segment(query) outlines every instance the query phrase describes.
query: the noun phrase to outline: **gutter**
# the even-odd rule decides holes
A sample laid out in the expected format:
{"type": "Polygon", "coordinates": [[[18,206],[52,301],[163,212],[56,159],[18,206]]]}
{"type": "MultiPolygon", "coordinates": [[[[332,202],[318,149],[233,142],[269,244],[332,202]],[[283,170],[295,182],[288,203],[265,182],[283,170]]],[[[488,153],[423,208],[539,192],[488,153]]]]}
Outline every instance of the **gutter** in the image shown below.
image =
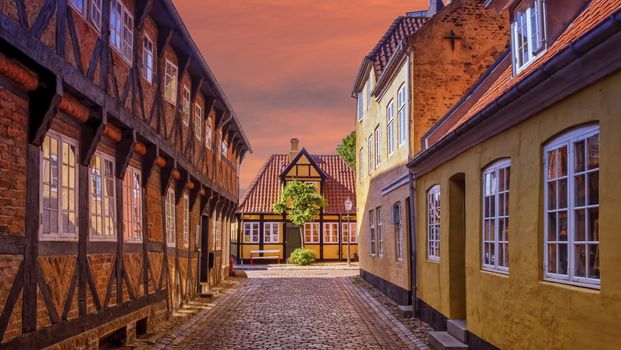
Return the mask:
{"type": "MultiPolygon", "coordinates": [[[[446,147],[460,137],[492,117],[500,110],[527,94],[531,89],[557,73],[576,61],[581,61],[581,57],[609,38],[621,31],[621,10],[617,10],[613,15],[593,29],[565,48],[510,89],[479,112],[473,117],[430,147],[416,156],[406,166],[410,168],[414,168],[433,156],[435,152],[446,147]]],[[[489,135],[489,137],[496,135],[507,128],[489,135]]]]}
{"type": "MultiPolygon", "coordinates": [[[[407,214],[409,218],[409,232],[410,252],[409,257],[410,261],[410,283],[412,308],[412,314],[415,318],[418,313],[417,302],[417,256],[416,245],[415,212],[415,201],[414,178],[411,169],[408,169],[409,203],[409,210],[407,214]]],[[[412,113],[412,90],[411,67],[412,63],[411,58],[411,50],[406,50],[406,74],[408,87],[407,89],[406,98],[408,102],[408,108],[407,112],[408,120],[408,137],[412,137],[413,128],[412,113]]],[[[408,142],[408,158],[411,156],[412,150],[411,142],[408,142]]]]}

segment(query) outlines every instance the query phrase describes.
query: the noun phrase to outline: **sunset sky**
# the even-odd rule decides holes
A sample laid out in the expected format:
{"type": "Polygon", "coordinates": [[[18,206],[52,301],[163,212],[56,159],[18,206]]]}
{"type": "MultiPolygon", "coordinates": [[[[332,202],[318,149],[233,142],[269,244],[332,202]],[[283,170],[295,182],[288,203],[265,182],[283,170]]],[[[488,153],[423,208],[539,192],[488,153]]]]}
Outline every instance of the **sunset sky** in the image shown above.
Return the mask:
{"type": "Polygon", "coordinates": [[[333,153],[343,137],[354,130],[355,103],[350,96],[354,78],[363,58],[373,47],[396,17],[410,11],[426,9],[427,0],[174,0],[182,18],[233,106],[255,152],[246,156],[241,169],[240,184],[243,193],[270,154],[288,152],[290,137],[298,137],[301,145],[312,153],[327,154],[333,153]]]}

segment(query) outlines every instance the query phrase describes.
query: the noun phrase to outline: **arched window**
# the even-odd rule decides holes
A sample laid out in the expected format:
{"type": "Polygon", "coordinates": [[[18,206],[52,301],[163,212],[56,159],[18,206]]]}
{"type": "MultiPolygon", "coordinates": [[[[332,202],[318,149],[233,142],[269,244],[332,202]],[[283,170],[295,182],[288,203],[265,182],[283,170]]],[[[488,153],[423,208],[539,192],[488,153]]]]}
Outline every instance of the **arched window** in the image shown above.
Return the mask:
{"type": "Polygon", "coordinates": [[[509,254],[508,249],[509,235],[509,195],[510,173],[511,161],[508,159],[503,159],[492,164],[483,171],[483,189],[482,193],[483,203],[482,209],[483,215],[482,240],[482,269],[503,272],[508,272],[509,268],[509,254]]]}
{"type": "Polygon", "coordinates": [[[440,257],[440,185],[436,185],[428,190],[427,195],[427,256],[429,260],[435,261],[439,261],[440,257]]]}

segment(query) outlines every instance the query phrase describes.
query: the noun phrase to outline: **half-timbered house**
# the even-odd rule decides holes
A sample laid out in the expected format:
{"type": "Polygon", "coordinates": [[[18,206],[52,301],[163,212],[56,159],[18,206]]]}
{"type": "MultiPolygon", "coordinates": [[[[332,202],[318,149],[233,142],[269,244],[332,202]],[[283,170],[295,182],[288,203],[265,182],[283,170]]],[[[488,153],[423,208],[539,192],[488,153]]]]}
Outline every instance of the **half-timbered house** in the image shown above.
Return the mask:
{"type": "Polygon", "coordinates": [[[123,342],[150,330],[200,290],[217,283],[227,275],[230,222],[238,201],[238,166],[251,147],[234,112],[170,0],[4,0],[0,2],[0,228],[0,348],[39,348],[56,344],[61,348],[96,348],[112,339],[123,342]]]}

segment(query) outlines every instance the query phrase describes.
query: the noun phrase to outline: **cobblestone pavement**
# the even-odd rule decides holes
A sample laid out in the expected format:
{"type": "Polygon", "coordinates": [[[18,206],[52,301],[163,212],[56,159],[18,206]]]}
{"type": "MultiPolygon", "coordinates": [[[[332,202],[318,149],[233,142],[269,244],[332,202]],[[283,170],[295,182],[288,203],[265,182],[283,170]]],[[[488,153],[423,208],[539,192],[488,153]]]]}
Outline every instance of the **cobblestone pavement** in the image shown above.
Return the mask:
{"type": "Polygon", "coordinates": [[[427,346],[422,339],[372,295],[368,289],[354,285],[352,278],[358,274],[358,270],[264,270],[246,271],[249,278],[241,281],[239,285],[217,299],[213,307],[199,312],[154,344],[154,349],[414,349],[428,350],[427,346]]]}

